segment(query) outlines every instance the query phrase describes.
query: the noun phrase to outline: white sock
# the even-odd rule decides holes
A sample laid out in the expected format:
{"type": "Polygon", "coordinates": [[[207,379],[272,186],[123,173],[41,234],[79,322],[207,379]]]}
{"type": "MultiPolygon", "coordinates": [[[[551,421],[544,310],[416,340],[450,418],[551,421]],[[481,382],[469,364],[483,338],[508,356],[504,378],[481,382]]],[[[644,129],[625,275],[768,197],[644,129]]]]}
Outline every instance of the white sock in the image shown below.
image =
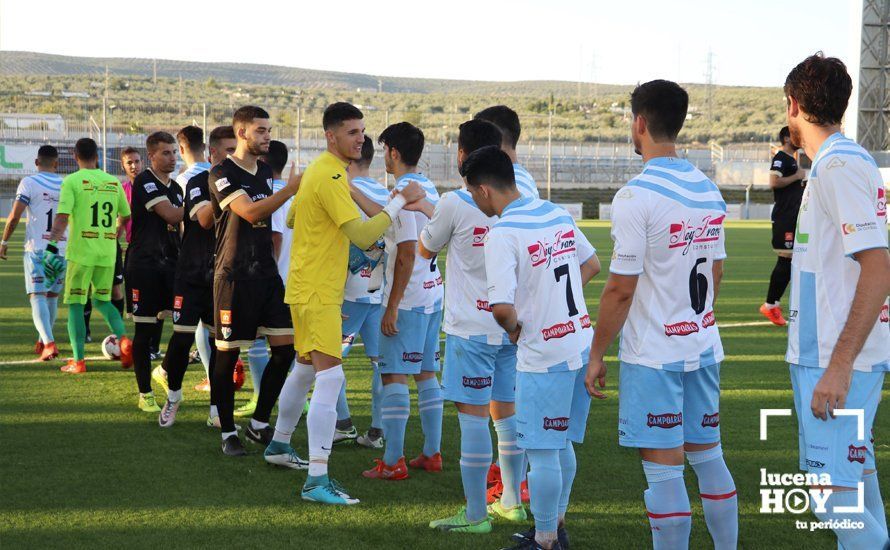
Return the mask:
{"type": "Polygon", "coordinates": [[[202,321],[199,321],[195,334],[195,342],[205,373],[205,377],[209,378],[209,365],[211,350],[209,340],[209,331],[202,321]]]}
{"type": "Polygon", "coordinates": [[[307,420],[308,431],[310,468],[314,462],[317,466],[313,469],[318,473],[313,474],[310,470],[310,475],[325,475],[327,471],[327,460],[330,455],[337,418],[336,405],[340,390],[345,381],[345,376],[341,365],[316,373],[315,378],[315,386],[311,400],[307,420]]]}
{"type": "Polygon", "coordinates": [[[290,438],[298,423],[302,414],[307,395],[315,379],[315,372],[313,366],[297,362],[293,369],[286,379],[279,397],[279,407],[273,440],[282,443],[290,443],[290,438]]]}
{"type": "Polygon", "coordinates": [[[47,296],[46,300],[49,311],[50,317],[50,325],[53,326],[57,318],[58,308],[58,296],[51,297],[47,296]]]}
{"type": "Polygon", "coordinates": [[[216,405],[210,405],[209,412],[209,414],[210,418],[214,418],[219,416],[218,409],[216,405]]]}
{"type": "Polygon", "coordinates": [[[37,330],[42,343],[47,344],[54,341],[52,330],[52,326],[50,312],[48,308],[47,299],[45,294],[35,293],[30,295],[30,300],[34,325],[37,330]]]}
{"type": "Polygon", "coordinates": [[[221,435],[223,441],[224,441],[229,437],[233,435],[237,436],[237,431],[233,431],[235,432],[222,432],[221,435]]]}
{"type": "Polygon", "coordinates": [[[270,425],[266,422],[260,422],[253,419],[252,420],[251,418],[250,423],[251,428],[255,430],[259,430],[267,427],[270,425]]]}
{"type": "Polygon", "coordinates": [[[170,390],[167,395],[168,401],[173,402],[179,402],[182,398],[182,389],[178,390],[170,390]]]}

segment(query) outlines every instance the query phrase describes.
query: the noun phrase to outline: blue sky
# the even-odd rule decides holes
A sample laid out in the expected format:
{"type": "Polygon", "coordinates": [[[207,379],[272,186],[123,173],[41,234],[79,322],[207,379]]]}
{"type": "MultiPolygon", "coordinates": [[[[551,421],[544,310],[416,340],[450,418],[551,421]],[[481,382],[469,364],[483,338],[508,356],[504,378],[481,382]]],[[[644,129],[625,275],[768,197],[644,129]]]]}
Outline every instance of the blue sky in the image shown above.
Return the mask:
{"type": "Polygon", "coordinates": [[[596,1],[552,0],[497,2],[479,0],[303,1],[268,0],[264,2],[156,0],[146,4],[104,0],[90,0],[88,11],[78,2],[31,2],[6,0],[0,3],[0,49],[105,57],[133,57],[261,63],[382,75],[490,80],[576,80],[626,84],[660,77],[689,82],[704,82],[708,50],[714,53],[715,79],[718,84],[779,86],[792,66],[816,49],[847,59],[852,49],[850,0],[751,0],[747,1],[651,0],[596,1]],[[244,5],[266,9],[241,13],[244,5]]]}

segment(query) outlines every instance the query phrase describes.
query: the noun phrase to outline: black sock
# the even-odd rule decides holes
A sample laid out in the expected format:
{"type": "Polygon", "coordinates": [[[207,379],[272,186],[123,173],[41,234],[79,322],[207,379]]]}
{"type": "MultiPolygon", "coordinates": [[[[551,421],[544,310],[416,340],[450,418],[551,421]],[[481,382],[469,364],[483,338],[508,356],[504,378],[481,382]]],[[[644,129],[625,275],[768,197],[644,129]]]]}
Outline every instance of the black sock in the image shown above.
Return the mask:
{"type": "Polygon", "coordinates": [[[154,324],[148,323],[136,323],[133,341],[133,351],[134,371],[138,387],[140,393],[147,393],[152,391],[151,382],[150,338],[154,332],[154,324]]]}
{"type": "Polygon", "coordinates": [[[119,299],[112,299],[111,302],[121,315],[123,318],[124,312],[124,306],[125,302],[123,298],[119,299]]]}
{"type": "Polygon", "coordinates": [[[154,332],[151,336],[150,343],[150,349],[151,353],[157,354],[160,350],[160,345],[163,329],[164,323],[164,319],[159,319],[157,323],[154,326],[154,332]]]}
{"type": "Polygon", "coordinates": [[[790,281],[791,275],[791,258],[782,257],[780,256],[777,260],[776,264],[771,274],[766,301],[769,304],[775,304],[779,302],[787,287],[790,281]]]}
{"type": "Polygon", "coordinates": [[[270,346],[270,359],[264,371],[260,385],[260,390],[255,411],[252,417],[255,421],[268,423],[275,404],[278,398],[296,354],[292,344],[276,346],[270,346]]]}
{"type": "Polygon", "coordinates": [[[215,402],[218,408],[221,432],[235,432],[234,415],[234,389],[233,374],[239,354],[239,349],[233,350],[217,350],[215,364],[213,370],[211,384],[211,402],[215,402]]]}
{"type": "Polygon", "coordinates": [[[88,338],[91,333],[90,328],[90,324],[92,309],[92,300],[87,300],[87,302],[84,306],[84,318],[86,330],[85,334],[88,338]]]}
{"type": "Polygon", "coordinates": [[[174,331],[170,338],[163,362],[163,368],[167,372],[169,389],[172,391],[181,390],[184,376],[188,366],[189,353],[194,337],[192,333],[178,332],[174,331]]]}

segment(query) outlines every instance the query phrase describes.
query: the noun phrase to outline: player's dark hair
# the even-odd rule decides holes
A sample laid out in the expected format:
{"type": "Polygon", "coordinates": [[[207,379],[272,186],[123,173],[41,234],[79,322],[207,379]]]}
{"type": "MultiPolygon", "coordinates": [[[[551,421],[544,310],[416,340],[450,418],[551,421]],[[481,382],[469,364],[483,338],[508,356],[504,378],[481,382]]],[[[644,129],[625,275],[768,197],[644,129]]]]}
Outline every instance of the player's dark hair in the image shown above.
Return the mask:
{"type": "Polygon", "coordinates": [[[191,152],[196,154],[202,152],[204,148],[204,133],[201,128],[193,125],[188,125],[179,130],[176,136],[178,144],[191,152]]]}
{"type": "Polygon", "coordinates": [[[262,156],[265,162],[272,168],[273,172],[279,174],[283,172],[288,159],[288,151],[287,147],[282,141],[272,140],[269,145],[269,149],[267,153],[262,156]]]}
{"type": "Polygon", "coordinates": [[[631,94],[631,109],[634,116],[643,116],[646,121],[648,131],[656,141],[665,140],[674,142],[682,128],[687,114],[689,98],[687,92],[675,82],[658,79],[638,85],[631,94]]]}
{"type": "Polygon", "coordinates": [[[339,126],[344,122],[348,120],[363,119],[363,112],[351,104],[346,102],[336,102],[327,106],[323,114],[323,129],[326,130],[339,126]]]}
{"type": "Polygon", "coordinates": [[[778,135],[778,141],[780,145],[784,145],[786,139],[790,139],[790,130],[788,126],[784,126],[780,131],[778,135]]]}
{"type": "Polygon", "coordinates": [[[120,153],[121,159],[128,155],[135,154],[140,155],[141,157],[139,150],[134,147],[130,146],[126,146],[128,147],[123,148],[120,153]]]}
{"type": "Polygon", "coordinates": [[[505,191],[516,188],[513,164],[509,156],[497,145],[491,145],[480,148],[469,155],[461,165],[461,175],[466,178],[467,185],[477,186],[483,184],[488,185],[500,190],[505,191]]]}
{"type": "Polygon", "coordinates": [[[96,143],[92,138],[79,138],[75,144],[75,154],[76,158],[85,161],[98,160],[98,147],[96,143]]]}
{"type": "Polygon", "coordinates": [[[209,146],[213,147],[217,147],[222,140],[227,139],[236,139],[236,138],[233,126],[229,125],[214,127],[209,136],[209,146]]]}
{"type": "Polygon", "coordinates": [[[361,152],[361,158],[353,162],[363,167],[367,167],[372,163],[375,152],[373,140],[369,136],[365,135],[364,141],[361,152]]]}
{"type": "Polygon", "coordinates": [[[480,119],[473,119],[463,123],[459,126],[458,147],[467,155],[483,147],[491,145],[501,146],[503,135],[496,125],[486,120],[480,119]]]}
{"type": "Polygon", "coordinates": [[[401,122],[389,126],[382,132],[378,138],[378,142],[398,151],[404,164],[408,166],[416,166],[420,159],[424,145],[424,134],[419,128],[407,122],[401,122]]]}
{"type": "Polygon", "coordinates": [[[38,149],[37,156],[37,164],[41,167],[50,167],[53,161],[57,160],[59,156],[57,148],[51,145],[43,145],[38,149]]]}
{"type": "Polygon", "coordinates": [[[511,145],[511,148],[515,149],[518,143],[521,132],[521,127],[519,118],[516,112],[512,109],[504,105],[497,105],[485,109],[475,114],[473,118],[478,119],[486,120],[496,125],[503,135],[503,140],[511,145]]]}
{"type": "Polygon", "coordinates": [[[257,106],[248,105],[241,107],[234,112],[232,126],[234,127],[246,125],[256,119],[269,119],[270,116],[268,112],[262,108],[257,106]]]}
{"type": "Polygon", "coordinates": [[[840,123],[846,110],[852,90],[852,80],[843,62],[837,58],[824,56],[823,52],[817,52],[800,63],[788,74],[784,86],[785,97],[793,97],[799,104],[808,122],[818,125],[832,125],[840,123]]]}
{"type": "Polygon", "coordinates": [[[177,143],[172,135],[163,131],[158,131],[149,135],[146,140],[146,147],[149,152],[152,152],[160,143],[173,144],[177,143]]]}

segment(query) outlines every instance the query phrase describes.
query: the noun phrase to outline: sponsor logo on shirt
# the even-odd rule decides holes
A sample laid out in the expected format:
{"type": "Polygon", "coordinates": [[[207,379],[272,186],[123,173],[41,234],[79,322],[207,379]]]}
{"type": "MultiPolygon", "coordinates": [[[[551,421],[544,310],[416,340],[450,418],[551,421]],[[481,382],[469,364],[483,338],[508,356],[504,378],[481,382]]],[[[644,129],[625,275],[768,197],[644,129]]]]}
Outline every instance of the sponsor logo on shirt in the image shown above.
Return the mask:
{"type": "Polygon", "coordinates": [[[493,310],[492,309],[488,301],[484,300],[478,300],[477,298],[476,304],[477,310],[490,312],[493,310]]]}
{"type": "Polygon", "coordinates": [[[182,308],[183,297],[181,296],[175,296],[174,299],[174,309],[178,310],[182,308]]]}
{"type": "Polygon", "coordinates": [[[680,223],[670,223],[668,249],[682,249],[682,254],[686,255],[693,244],[697,244],[718,241],[722,231],[722,225],[726,215],[724,215],[714,218],[708,214],[698,223],[694,223],[688,220],[680,223]]]}
{"type": "Polygon", "coordinates": [[[782,166],[782,161],[780,160],[775,160],[773,163],[773,167],[776,168],[781,168],[782,166]]]}
{"type": "Polygon", "coordinates": [[[201,189],[196,187],[197,188],[193,188],[189,193],[189,196],[191,200],[193,200],[197,198],[201,195],[201,189]]]}
{"type": "Polygon", "coordinates": [[[841,225],[842,229],[843,235],[849,235],[861,231],[869,231],[877,229],[877,224],[874,222],[866,222],[864,223],[845,223],[841,225]]]}
{"type": "Polygon", "coordinates": [[[693,321],[682,321],[671,325],[665,324],[664,327],[665,335],[669,337],[672,336],[685,336],[699,332],[699,327],[697,323],[693,321]]]}
{"type": "Polygon", "coordinates": [[[835,157],[826,165],[826,170],[843,167],[845,166],[845,161],[841,160],[839,157],[835,157]]]}
{"type": "Polygon", "coordinates": [[[847,460],[850,462],[858,462],[864,465],[867,453],[867,448],[864,446],[855,446],[851,444],[848,447],[848,453],[847,460]]]}
{"type": "Polygon", "coordinates": [[[462,376],[462,386],[473,389],[481,389],[492,386],[492,376],[484,377],[472,377],[462,376]]]}
{"type": "Polygon", "coordinates": [[[877,217],[886,217],[887,213],[886,191],[883,187],[879,187],[877,195],[877,217]]]}
{"type": "Polygon", "coordinates": [[[232,324],[232,314],[231,310],[219,310],[220,318],[220,322],[224,325],[228,325],[232,324]]]}
{"type": "Polygon", "coordinates": [[[483,247],[488,233],[490,228],[486,226],[480,227],[473,227],[473,234],[472,247],[483,247]]]}
{"type": "Polygon", "coordinates": [[[131,298],[132,302],[139,302],[139,299],[140,293],[138,289],[132,289],[131,292],[131,298]]]}
{"type": "Polygon", "coordinates": [[[558,417],[554,418],[544,417],[543,422],[543,430],[567,431],[569,424],[569,417],[558,417]]]}
{"type": "Polygon", "coordinates": [[[423,361],[424,354],[421,352],[403,352],[402,356],[402,360],[408,362],[415,363],[419,363],[423,361]]]}
{"type": "Polygon", "coordinates": [[[437,286],[441,286],[444,283],[441,275],[434,280],[424,281],[423,288],[427,290],[434,288],[437,286]]]}
{"type": "Polygon", "coordinates": [[[808,467],[814,468],[821,469],[825,467],[825,463],[823,462],[807,459],[806,458],[806,463],[808,467]]]}
{"type": "Polygon", "coordinates": [[[665,413],[656,415],[648,412],[647,417],[647,427],[655,427],[665,429],[669,429],[677,426],[682,425],[682,413],[665,413]]]}
{"type": "Polygon", "coordinates": [[[569,334],[575,333],[576,329],[573,321],[570,320],[564,323],[559,323],[550,327],[542,329],[542,334],[545,341],[556,338],[556,339],[561,338],[569,334]]]}
{"type": "Polygon", "coordinates": [[[580,322],[582,329],[591,328],[592,325],[591,322],[589,314],[585,314],[580,318],[580,322]]]}
{"type": "Polygon", "coordinates": [[[152,193],[157,192],[158,189],[155,183],[151,182],[146,182],[143,187],[146,193],[152,193]]]}
{"type": "Polygon", "coordinates": [[[218,191],[221,191],[230,186],[230,184],[227,179],[226,177],[216,180],[215,184],[218,191]]]}
{"type": "Polygon", "coordinates": [[[555,235],[555,240],[553,244],[540,241],[527,247],[531,262],[533,267],[542,265],[549,266],[552,258],[568,253],[576,251],[574,229],[563,232],[562,230],[557,231],[555,235]]]}
{"type": "Polygon", "coordinates": [[[712,310],[704,315],[702,322],[702,328],[707,328],[716,324],[715,316],[712,310]]]}
{"type": "Polygon", "coordinates": [[[879,322],[886,323],[890,322],[890,305],[884,304],[881,309],[879,317],[879,322]]]}
{"type": "Polygon", "coordinates": [[[713,427],[715,428],[719,426],[719,412],[717,413],[709,414],[705,413],[702,418],[701,425],[703,427],[713,427]]]}
{"type": "Polygon", "coordinates": [[[365,265],[360,271],[359,274],[361,278],[370,278],[371,276],[372,269],[369,265],[365,265]]]}

